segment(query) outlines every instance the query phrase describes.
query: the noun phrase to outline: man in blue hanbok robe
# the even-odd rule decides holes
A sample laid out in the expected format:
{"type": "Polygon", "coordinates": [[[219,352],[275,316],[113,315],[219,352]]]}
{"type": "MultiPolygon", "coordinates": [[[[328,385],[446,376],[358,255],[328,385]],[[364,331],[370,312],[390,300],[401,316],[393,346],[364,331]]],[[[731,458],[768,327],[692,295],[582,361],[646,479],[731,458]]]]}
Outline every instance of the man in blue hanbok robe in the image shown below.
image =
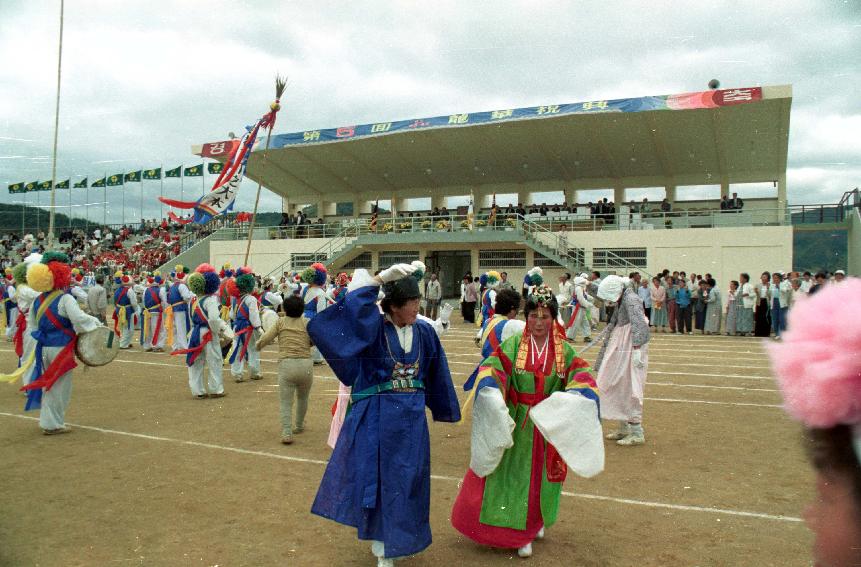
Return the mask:
{"type": "Polygon", "coordinates": [[[318,313],[308,324],[308,333],[340,381],[352,390],[350,407],[312,508],[313,513],[356,528],[359,539],[372,541],[372,551],[378,558],[378,566],[392,566],[393,559],[418,553],[431,544],[429,520],[430,496],[430,449],[425,407],[429,408],[435,421],[454,422],[460,421],[460,410],[445,354],[436,333],[430,324],[417,318],[420,297],[418,282],[423,266],[417,263],[395,265],[372,278],[364,269],[357,271],[349,288],[350,292],[333,306],[318,313]],[[381,284],[385,295],[382,315],[376,303],[381,284]]]}

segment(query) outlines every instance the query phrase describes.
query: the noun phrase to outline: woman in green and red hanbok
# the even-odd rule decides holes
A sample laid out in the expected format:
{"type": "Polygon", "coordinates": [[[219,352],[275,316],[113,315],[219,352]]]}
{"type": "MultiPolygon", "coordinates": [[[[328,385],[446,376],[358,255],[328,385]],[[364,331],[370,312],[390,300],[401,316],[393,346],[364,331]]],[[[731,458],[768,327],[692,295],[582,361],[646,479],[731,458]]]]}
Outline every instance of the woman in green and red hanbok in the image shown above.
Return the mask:
{"type": "Polygon", "coordinates": [[[558,307],[551,288],[540,284],[527,300],[525,308],[526,326],[523,333],[508,338],[481,364],[475,379],[464,386],[466,390],[475,389],[470,464],[452,512],[452,524],[460,532],[479,544],[502,548],[517,549],[521,557],[531,556],[533,539],[544,537],[544,530],[556,522],[562,485],[569,469],[582,476],[591,477],[603,470],[604,452],[598,405],[598,391],[587,364],[564,339],[564,330],[556,323],[558,307]]]}

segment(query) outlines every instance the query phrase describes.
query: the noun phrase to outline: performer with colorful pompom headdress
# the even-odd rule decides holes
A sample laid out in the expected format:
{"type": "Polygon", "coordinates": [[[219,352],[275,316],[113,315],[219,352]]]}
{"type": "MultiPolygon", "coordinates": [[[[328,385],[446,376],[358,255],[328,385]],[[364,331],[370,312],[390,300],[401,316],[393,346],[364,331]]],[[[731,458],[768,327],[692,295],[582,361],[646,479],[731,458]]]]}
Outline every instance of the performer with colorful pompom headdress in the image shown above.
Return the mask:
{"type": "Polygon", "coordinates": [[[189,374],[189,386],[194,397],[198,399],[209,397],[221,397],[225,395],[223,383],[223,357],[220,338],[233,339],[233,333],[229,325],[220,318],[219,301],[217,295],[220,283],[220,278],[212,266],[205,263],[198,266],[194,272],[188,276],[188,289],[195,294],[190,306],[192,328],[189,336],[187,348],[174,351],[172,355],[185,355],[189,374]],[[204,385],[204,366],[208,367],[208,382],[204,385]]]}
{"type": "Polygon", "coordinates": [[[492,270],[487,272],[480,277],[480,284],[485,288],[481,296],[481,318],[478,324],[479,327],[483,326],[485,322],[493,316],[495,312],[496,289],[501,279],[499,272],[492,270]]]}
{"type": "Polygon", "coordinates": [[[32,359],[32,380],[22,388],[27,394],[26,410],[41,408],[40,425],[46,435],[68,432],[63,419],[71,397],[71,372],[77,365],[75,361],[75,348],[78,333],[93,331],[100,326],[99,320],[83,312],[75,299],[65,291],[70,286],[71,274],[68,256],[60,252],[46,252],[39,261],[28,265],[26,278],[29,286],[40,294],[34,301],[28,316],[28,325],[35,329],[32,333],[35,343],[32,359]]]}
{"type": "Polygon", "coordinates": [[[86,306],[87,302],[87,293],[83,286],[84,275],[81,269],[77,267],[71,269],[70,292],[82,307],[86,306]]]}
{"type": "Polygon", "coordinates": [[[185,282],[187,270],[183,265],[176,265],[171,274],[172,283],[167,290],[167,306],[165,310],[165,317],[167,340],[171,345],[172,351],[182,350],[188,348],[188,333],[191,326],[189,304],[194,296],[185,282]]]}
{"type": "Polygon", "coordinates": [[[120,340],[119,349],[130,349],[134,329],[137,323],[137,313],[138,303],[137,296],[132,289],[133,281],[130,275],[121,271],[116,271],[114,281],[118,286],[114,294],[114,303],[115,307],[113,316],[115,333],[120,340]]]}
{"type": "MultiPolygon", "coordinates": [[[[302,297],[305,303],[305,307],[304,316],[310,321],[320,312],[324,310],[330,303],[326,295],[324,287],[328,278],[328,273],[326,268],[323,264],[318,262],[311,265],[300,273],[300,280],[307,285],[302,291],[302,297]]],[[[316,347],[312,347],[312,359],[316,365],[322,364],[325,360],[316,347]]]]}
{"type": "Polygon", "coordinates": [[[218,293],[220,304],[220,315],[223,321],[230,323],[236,301],[239,296],[235,283],[235,272],[230,263],[225,263],[220,272],[221,281],[218,293]]]}
{"type": "Polygon", "coordinates": [[[148,285],[143,289],[143,317],[141,345],[144,351],[163,352],[167,334],[166,327],[164,323],[165,311],[168,305],[167,294],[162,284],[162,279],[160,271],[155,271],[148,275],[146,280],[148,285]]]}
{"type": "Polygon", "coordinates": [[[419,266],[398,263],[372,278],[365,270],[357,270],[345,298],[333,307],[318,312],[308,324],[308,333],[325,357],[337,378],[346,386],[352,386],[352,409],[347,414],[312,508],[312,513],[358,529],[360,538],[373,540],[371,548],[380,565],[390,565],[393,559],[418,553],[431,544],[429,520],[430,486],[430,452],[426,411],[428,407],[436,421],[455,422],[460,419],[459,405],[441,343],[431,325],[417,319],[420,294],[417,279],[412,276],[419,266]],[[381,286],[385,294],[382,304],[385,313],[380,312],[376,304],[381,286]],[[392,491],[392,483],[411,489],[392,491]],[[372,506],[368,505],[367,495],[371,495],[372,506]]]}
{"type": "Polygon", "coordinates": [[[259,338],[262,324],[260,316],[258,300],[253,294],[256,284],[255,278],[249,267],[239,268],[236,278],[236,287],[240,295],[234,313],[233,331],[235,335],[232,354],[229,361],[231,365],[231,373],[236,383],[242,382],[245,363],[248,362],[250,378],[255,381],[262,378],[260,367],[260,355],[255,343],[259,338]]]}

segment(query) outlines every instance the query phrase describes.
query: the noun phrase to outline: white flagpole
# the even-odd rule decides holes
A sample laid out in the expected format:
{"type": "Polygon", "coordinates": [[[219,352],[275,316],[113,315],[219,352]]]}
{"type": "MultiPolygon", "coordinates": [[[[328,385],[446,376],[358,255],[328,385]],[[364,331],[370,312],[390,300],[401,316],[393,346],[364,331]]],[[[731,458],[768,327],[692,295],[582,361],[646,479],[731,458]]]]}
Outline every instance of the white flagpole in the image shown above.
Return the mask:
{"type": "Polygon", "coordinates": [[[141,218],[142,222],[144,220],[143,207],[144,200],[143,193],[143,170],[141,170],[141,174],[139,184],[140,182],[140,202],[141,218]]]}
{"type": "Polygon", "coordinates": [[[181,188],[181,201],[184,201],[184,170],[182,164],[180,167],[181,188]]]}
{"type": "Polygon", "coordinates": [[[58,129],[60,97],[61,75],[62,51],[63,25],[64,0],[60,1],[60,25],[58,55],[57,82],[57,91],[55,107],[55,121],[52,162],[51,193],[51,206],[49,216],[48,247],[52,248],[54,239],[54,227],[55,213],[54,209],[55,201],[56,165],[57,157],[58,129]]]}
{"type": "Polygon", "coordinates": [[[85,190],[86,207],[85,212],[86,219],[85,228],[85,232],[88,232],[89,212],[89,180],[87,179],[85,190]]]}
{"type": "Polygon", "coordinates": [[[106,218],[106,213],[108,205],[107,201],[106,184],[107,180],[107,176],[106,171],[103,180],[104,182],[102,187],[103,189],[103,200],[104,204],[103,213],[103,224],[106,228],[107,225],[106,218]]]}
{"type": "Polygon", "coordinates": [[[121,194],[122,192],[122,218],[121,216],[122,222],[122,224],[125,228],[126,223],[125,222],[125,184],[124,186],[125,180],[123,179],[120,180],[124,183],[120,186],[122,187],[121,194]]]}
{"type": "Polygon", "coordinates": [[[70,230],[72,226],[72,183],[70,178],[69,181],[69,185],[67,190],[69,191],[69,215],[68,224],[70,230]]]}

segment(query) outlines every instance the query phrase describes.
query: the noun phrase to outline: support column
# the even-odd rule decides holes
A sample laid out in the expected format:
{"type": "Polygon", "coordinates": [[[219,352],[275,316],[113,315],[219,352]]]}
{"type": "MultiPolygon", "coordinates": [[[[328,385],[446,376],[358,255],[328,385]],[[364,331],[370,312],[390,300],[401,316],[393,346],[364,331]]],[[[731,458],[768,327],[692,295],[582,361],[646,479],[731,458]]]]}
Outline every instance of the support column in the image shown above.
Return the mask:
{"type": "Polygon", "coordinates": [[[528,191],[520,187],[517,192],[518,198],[518,202],[522,204],[524,207],[528,207],[530,204],[531,192],[528,191]]]}
{"type": "Polygon", "coordinates": [[[675,203],[677,196],[677,187],[674,185],[667,185],[665,188],[665,195],[667,199],[671,204],[675,203]]]}
{"type": "Polygon", "coordinates": [[[566,188],[564,192],[564,198],[568,205],[569,206],[573,205],[573,204],[578,202],[578,191],[572,189],[566,188]]]}
{"type": "Polygon", "coordinates": [[[787,195],[786,175],[783,172],[778,178],[777,182],[778,195],[777,193],[778,218],[782,223],[786,219],[787,195]]]}
{"type": "Polygon", "coordinates": [[[441,208],[446,204],[445,196],[434,193],[431,196],[431,209],[436,208],[441,208]]]}
{"type": "Polygon", "coordinates": [[[730,193],[729,188],[729,184],[728,180],[722,180],[721,183],[720,195],[721,199],[725,197],[729,198],[730,193]]]}
{"type": "Polygon", "coordinates": [[[625,189],[624,185],[616,184],[613,189],[614,189],[614,195],[613,199],[618,211],[618,207],[625,202],[626,189],[625,189]]]}
{"type": "Polygon", "coordinates": [[[363,208],[365,204],[364,200],[358,198],[354,198],[352,202],[353,204],[353,217],[357,217],[364,212],[363,208]]]}

